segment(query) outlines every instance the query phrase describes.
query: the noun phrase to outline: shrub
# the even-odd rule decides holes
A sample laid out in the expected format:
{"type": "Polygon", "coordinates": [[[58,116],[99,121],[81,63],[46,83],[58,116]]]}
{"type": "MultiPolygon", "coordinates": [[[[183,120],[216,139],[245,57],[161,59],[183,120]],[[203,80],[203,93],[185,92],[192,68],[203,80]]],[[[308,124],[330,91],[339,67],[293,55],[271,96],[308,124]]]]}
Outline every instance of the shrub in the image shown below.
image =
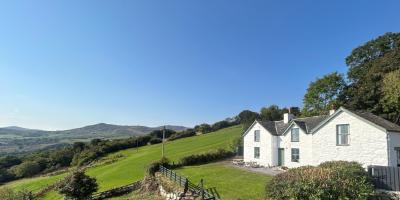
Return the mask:
{"type": "Polygon", "coordinates": [[[26,190],[18,191],[18,192],[6,187],[1,187],[0,190],[0,199],[3,200],[34,200],[34,196],[32,193],[32,192],[26,190]]]}
{"type": "Polygon", "coordinates": [[[58,187],[60,193],[66,196],[67,199],[81,200],[88,199],[91,197],[92,193],[96,192],[98,188],[98,185],[95,178],[92,178],[86,175],[83,170],[77,170],[67,177],[58,187]]]}
{"type": "Polygon", "coordinates": [[[153,138],[148,142],[151,144],[155,144],[162,143],[162,139],[158,138],[153,138]]]}
{"type": "Polygon", "coordinates": [[[310,199],[314,200],[321,199],[366,199],[374,193],[374,188],[365,170],[356,162],[334,161],[325,163],[324,163],[317,167],[308,166],[291,169],[284,173],[275,176],[266,186],[266,198],[269,199],[310,199]]]}
{"type": "Polygon", "coordinates": [[[170,167],[169,160],[165,157],[164,157],[159,160],[160,161],[155,161],[150,164],[147,168],[147,171],[148,175],[152,176],[156,175],[154,174],[160,170],[160,165],[161,165],[168,168],[170,167]]]}
{"type": "Polygon", "coordinates": [[[19,178],[24,177],[30,177],[37,174],[41,171],[41,167],[37,162],[33,161],[27,161],[15,166],[14,165],[11,169],[10,167],[10,172],[19,178]]]}
{"type": "Polygon", "coordinates": [[[208,163],[210,162],[219,160],[234,156],[235,154],[234,152],[225,150],[226,149],[218,149],[218,150],[214,152],[210,152],[202,154],[192,155],[184,157],[180,160],[179,165],[181,166],[185,166],[203,164],[208,163]]]}
{"type": "Polygon", "coordinates": [[[180,132],[178,132],[172,135],[167,139],[171,141],[173,140],[189,137],[195,136],[196,135],[196,131],[195,133],[194,129],[190,129],[180,132]]]}

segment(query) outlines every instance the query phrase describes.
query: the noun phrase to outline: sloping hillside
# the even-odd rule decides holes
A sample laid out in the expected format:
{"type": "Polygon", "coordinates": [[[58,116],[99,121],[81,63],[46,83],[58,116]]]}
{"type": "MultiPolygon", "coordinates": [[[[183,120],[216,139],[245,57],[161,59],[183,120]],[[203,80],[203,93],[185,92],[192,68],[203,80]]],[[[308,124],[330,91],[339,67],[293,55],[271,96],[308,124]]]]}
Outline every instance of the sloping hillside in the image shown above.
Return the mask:
{"type": "MultiPolygon", "coordinates": [[[[100,186],[98,190],[103,191],[112,188],[128,184],[141,179],[144,177],[145,170],[147,165],[161,157],[161,144],[142,147],[138,149],[131,149],[122,151],[108,155],[103,161],[117,159],[119,160],[110,164],[101,164],[106,162],[99,161],[97,165],[87,170],[88,175],[96,177],[100,186]]],[[[228,148],[235,138],[240,137],[242,129],[241,126],[236,126],[203,135],[167,142],[165,147],[166,155],[170,160],[176,162],[182,157],[193,154],[197,154],[219,148],[228,148]]],[[[18,189],[23,189],[23,188],[35,191],[38,191],[48,185],[53,183],[63,177],[66,174],[60,174],[62,175],[35,178],[22,180],[10,183],[8,186],[18,189]]],[[[45,199],[59,199],[62,197],[54,192],[50,192],[45,199]]]]}

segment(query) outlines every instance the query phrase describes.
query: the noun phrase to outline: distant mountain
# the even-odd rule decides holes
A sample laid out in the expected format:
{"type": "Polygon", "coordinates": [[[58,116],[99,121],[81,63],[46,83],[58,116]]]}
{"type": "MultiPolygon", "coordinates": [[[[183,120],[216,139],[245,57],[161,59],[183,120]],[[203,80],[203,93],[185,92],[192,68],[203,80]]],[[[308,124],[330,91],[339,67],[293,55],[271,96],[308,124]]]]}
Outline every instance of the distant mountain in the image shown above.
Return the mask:
{"type": "MultiPolygon", "coordinates": [[[[61,131],[58,131],[52,132],[58,134],[79,135],[79,136],[86,135],[99,135],[100,137],[104,137],[108,136],[117,137],[128,136],[143,135],[147,134],[154,130],[157,130],[162,129],[162,126],[158,127],[136,126],[125,126],[102,123],[98,123],[100,124],[96,124],[83,127],[79,128],[61,131]]],[[[165,128],[177,131],[187,130],[187,127],[179,126],[173,126],[169,125],[165,128]]]]}
{"type": "MultiPolygon", "coordinates": [[[[163,128],[163,126],[156,127],[138,126],[125,126],[102,123],[96,124],[74,129],[57,131],[48,131],[24,128],[16,126],[12,126],[0,128],[0,154],[30,151],[41,149],[49,148],[79,141],[86,142],[96,138],[103,139],[109,139],[126,138],[134,136],[138,136],[147,134],[154,130],[159,130],[163,128]]],[[[187,130],[187,127],[181,126],[175,126],[169,125],[165,128],[177,131],[187,130]]]]}

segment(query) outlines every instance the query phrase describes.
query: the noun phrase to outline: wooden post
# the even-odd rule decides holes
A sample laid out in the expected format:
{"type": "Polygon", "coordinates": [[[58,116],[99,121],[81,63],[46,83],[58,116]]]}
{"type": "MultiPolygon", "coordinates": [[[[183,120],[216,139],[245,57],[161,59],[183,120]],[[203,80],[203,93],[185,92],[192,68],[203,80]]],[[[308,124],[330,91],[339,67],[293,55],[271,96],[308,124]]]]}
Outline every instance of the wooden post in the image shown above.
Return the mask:
{"type": "Polygon", "coordinates": [[[162,144],[162,158],[164,158],[164,148],[165,134],[165,127],[164,125],[163,130],[162,144]]]}
{"type": "Polygon", "coordinates": [[[185,194],[188,190],[189,185],[188,187],[188,185],[189,183],[187,178],[185,178],[184,182],[185,180],[184,187],[184,192],[185,194]]]}
{"type": "Polygon", "coordinates": [[[201,199],[204,200],[205,200],[204,188],[203,179],[200,180],[201,190],[201,199]]]}

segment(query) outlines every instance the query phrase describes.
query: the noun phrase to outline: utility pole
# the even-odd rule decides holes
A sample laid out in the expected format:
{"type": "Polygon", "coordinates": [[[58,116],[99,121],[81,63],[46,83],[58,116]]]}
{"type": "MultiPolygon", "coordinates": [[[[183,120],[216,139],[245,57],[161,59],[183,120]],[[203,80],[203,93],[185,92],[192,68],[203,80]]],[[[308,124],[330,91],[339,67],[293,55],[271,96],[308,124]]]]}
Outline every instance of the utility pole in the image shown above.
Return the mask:
{"type": "Polygon", "coordinates": [[[165,134],[165,127],[164,125],[163,130],[162,144],[162,158],[164,158],[164,148],[165,134]]]}

